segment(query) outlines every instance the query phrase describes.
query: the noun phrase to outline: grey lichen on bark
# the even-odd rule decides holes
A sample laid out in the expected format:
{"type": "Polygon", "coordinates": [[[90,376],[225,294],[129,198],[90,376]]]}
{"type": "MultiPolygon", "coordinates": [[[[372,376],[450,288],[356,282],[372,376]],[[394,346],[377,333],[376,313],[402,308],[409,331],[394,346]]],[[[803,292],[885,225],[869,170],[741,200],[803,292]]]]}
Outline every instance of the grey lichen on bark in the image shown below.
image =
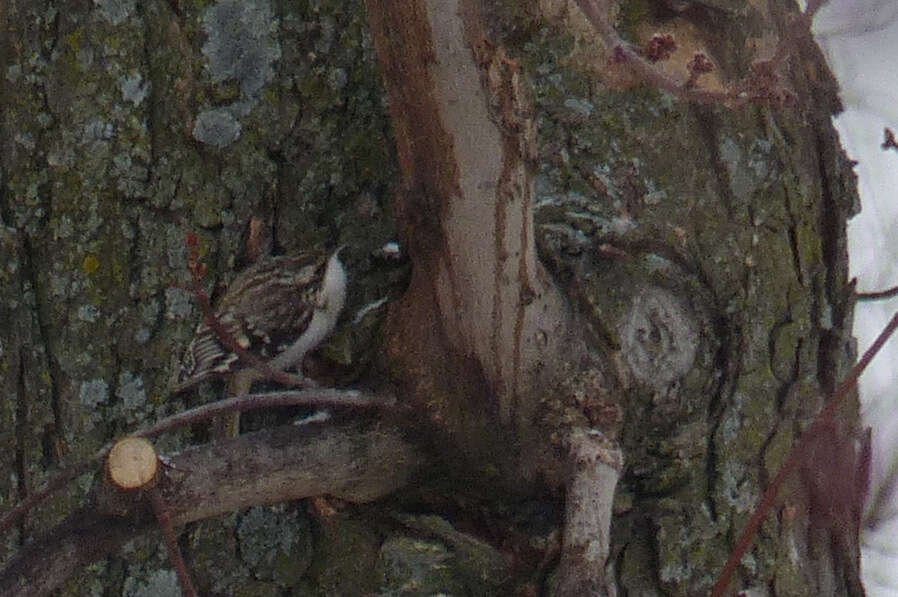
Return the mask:
{"type": "MultiPolygon", "coordinates": [[[[479,2],[368,2],[368,9],[393,4],[404,20],[393,24],[386,49],[431,29],[438,44],[419,62],[440,69],[436,88],[425,88],[417,70],[383,74],[405,79],[407,95],[390,98],[393,110],[407,109],[415,119],[396,118],[399,164],[395,160],[371,39],[361,2],[103,2],[81,4],[1,2],[3,133],[0,247],[11,258],[0,272],[0,386],[16,400],[2,402],[0,439],[15,475],[0,484],[4,506],[38,483],[49,466],[92,453],[110,434],[184,406],[164,399],[171,369],[198,318],[186,289],[185,231],[199,230],[210,290],[240,264],[243,227],[250,216],[262,214],[284,252],[350,240],[357,281],[348,312],[398,290],[402,276],[377,266],[371,252],[394,235],[389,197],[397,171],[415,175],[397,200],[399,221],[416,263],[411,289],[388,323],[386,359],[420,415],[461,472],[489,485],[494,501],[567,482],[578,461],[566,455],[589,426],[619,434],[627,466],[612,503],[617,470],[593,468],[603,499],[590,523],[601,535],[614,505],[610,532],[613,581],[634,594],[704,594],[760,492],[800,428],[821,405],[817,387],[828,388],[851,358],[843,224],[854,208],[853,184],[828,119],[837,102],[819,54],[809,45],[796,50],[789,77],[801,99],[799,109],[691,107],[635,82],[591,41],[591,30],[570,2],[501,2],[485,9],[486,28],[471,28],[479,2]],[[420,17],[427,27],[402,27],[420,17]]],[[[422,569],[444,570],[451,540],[418,542],[419,554],[400,550],[410,541],[398,532],[380,545],[377,532],[351,517],[322,526],[319,555],[302,580],[240,555],[233,538],[254,546],[266,524],[255,512],[191,530],[194,562],[214,589],[376,590],[393,571],[385,562],[423,561],[422,569]],[[352,576],[351,563],[377,561],[380,572],[352,576]]],[[[720,67],[712,85],[741,74],[751,60],[744,48],[768,43],[783,17],[720,2],[691,3],[690,11],[655,10],[655,3],[633,2],[615,12],[621,32],[638,43],[660,27],[672,28],[686,48],[705,49],[720,67]]],[[[771,520],[741,573],[741,587],[775,586],[780,594],[839,594],[839,573],[816,573],[829,559],[808,557],[815,543],[800,513],[771,520]],[[801,553],[793,562],[782,547],[792,536],[801,553]]],[[[73,582],[71,594],[88,593],[95,582],[109,588],[172,587],[156,544],[138,542],[123,563],[73,582]]],[[[327,353],[351,368],[376,358],[380,308],[360,325],[338,334],[327,353]]],[[[78,501],[81,485],[39,512],[24,528],[47,526],[78,501]]],[[[785,497],[784,515],[805,503],[800,488],[785,497]]],[[[161,449],[180,447],[187,438],[173,436],[161,449]]]]}
{"type": "MultiPolygon", "coordinates": [[[[35,489],[54,467],[85,458],[114,435],[216,395],[216,388],[204,389],[204,397],[167,398],[173,368],[199,317],[189,289],[185,234],[199,232],[208,290],[228,281],[241,263],[244,229],[250,216],[259,216],[274,230],[279,253],[352,242],[344,254],[362,283],[353,287],[348,312],[401,292],[407,267],[372,257],[373,250],[396,238],[388,201],[395,166],[381,89],[361,4],[250,2],[188,3],[105,1],[93,3],[5,2],[0,8],[3,31],[0,56],[0,95],[4,107],[0,212],[3,260],[0,346],[3,426],[0,437],[9,472],[0,486],[0,507],[4,509],[35,489]]],[[[329,353],[347,379],[356,379],[377,358],[376,335],[384,310],[383,305],[341,331],[329,353]]],[[[43,506],[22,528],[28,536],[49,527],[78,505],[91,483],[84,478],[43,506]]],[[[140,580],[124,580],[129,570],[115,565],[72,582],[70,593],[89,592],[91,585],[140,587],[140,580]]],[[[153,541],[129,556],[134,574],[149,576],[168,565],[153,541]]],[[[232,561],[212,547],[207,557],[225,568],[246,569],[235,553],[232,561]]],[[[162,439],[162,452],[185,446],[192,434],[181,432],[162,439]]],[[[20,538],[15,533],[4,539],[4,560],[20,538]]]]}
{"type": "MultiPolygon", "coordinates": [[[[621,511],[612,524],[619,583],[628,590],[698,594],[707,589],[728,552],[728,534],[741,528],[802,425],[821,407],[821,397],[853,358],[843,226],[857,206],[850,169],[827,117],[838,106],[834,85],[812,43],[801,39],[792,59],[808,61],[789,73],[801,107],[782,110],[753,106],[731,112],[721,107],[690,107],[626,77],[625,66],[614,66],[591,40],[578,12],[566,3],[503,3],[496,22],[517,23],[510,31],[541,31],[539,41],[510,32],[505,39],[532,77],[540,137],[540,173],[537,179],[537,232],[541,256],[587,318],[597,349],[618,367],[624,422],[622,440],[628,468],[618,496],[621,511]],[[665,374],[654,368],[665,361],[648,356],[682,342],[665,374]],[[634,308],[655,302],[655,316],[633,317],[634,308]],[[658,562],[653,577],[646,575],[649,560],[658,562]]],[[[644,43],[655,31],[672,31],[681,47],[705,51],[719,68],[716,84],[735,77],[750,61],[743,37],[770,36],[782,16],[755,12],[726,16],[704,8],[679,16],[636,3],[623,5],[615,17],[633,43],[644,43]]],[[[788,523],[770,521],[742,573],[741,587],[763,586],[771,580],[800,594],[840,594],[839,584],[817,585],[817,579],[839,577],[851,584],[851,567],[833,573],[811,557],[790,563],[773,537],[808,531],[799,519],[788,523]]],[[[856,403],[844,413],[847,434],[855,427],[856,403]]]]}

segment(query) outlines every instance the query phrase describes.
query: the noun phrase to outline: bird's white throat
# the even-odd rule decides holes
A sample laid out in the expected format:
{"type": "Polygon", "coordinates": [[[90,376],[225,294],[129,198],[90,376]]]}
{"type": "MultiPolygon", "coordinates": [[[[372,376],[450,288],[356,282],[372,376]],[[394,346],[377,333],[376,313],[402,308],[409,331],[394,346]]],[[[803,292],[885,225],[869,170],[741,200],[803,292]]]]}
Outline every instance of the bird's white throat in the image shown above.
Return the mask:
{"type": "Polygon", "coordinates": [[[342,263],[339,258],[339,248],[328,260],[318,296],[317,304],[308,326],[294,344],[272,360],[271,365],[278,370],[283,370],[294,366],[301,371],[302,361],[306,353],[319,345],[333,330],[344,305],[347,283],[347,276],[342,263]]]}
{"type": "Polygon", "coordinates": [[[341,249],[337,249],[328,260],[322,284],[321,301],[319,304],[326,310],[334,315],[334,324],[337,317],[342,310],[345,300],[347,281],[347,276],[342,263],[339,258],[339,253],[341,249]]]}

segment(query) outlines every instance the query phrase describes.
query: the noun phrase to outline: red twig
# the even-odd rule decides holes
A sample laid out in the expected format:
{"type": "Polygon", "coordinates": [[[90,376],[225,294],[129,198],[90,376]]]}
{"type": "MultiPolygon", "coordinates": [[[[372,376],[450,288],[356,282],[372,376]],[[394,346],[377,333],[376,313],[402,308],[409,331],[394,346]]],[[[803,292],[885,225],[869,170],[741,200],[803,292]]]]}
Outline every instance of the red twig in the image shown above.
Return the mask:
{"type": "MultiPolygon", "coordinates": [[[[643,81],[671,93],[688,102],[704,104],[716,103],[741,105],[750,101],[764,101],[780,104],[792,99],[794,95],[781,85],[776,71],[789,55],[794,40],[802,35],[809,34],[813,18],[824,0],[810,0],[805,11],[791,23],[780,40],[771,60],[756,62],[748,75],[731,86],[719,91],[698,88],[695,81],[704,72],[709,72],[710,62],[696,54],[691,64],[700,65],[699,70],[689,69],[688,78],[682,82],[672,78],[656,67],[652,60],[653,54],[632,46],[620,37],[609,19],[609,0],[574,0],[592,25],[606,47],[613,52],[616,61],[626,63],[643,81]]],[[[674,40],[669,39],[666,47],[675,44],[674,40]]]]}
{"type": "Polygon", "coordinates": [[[627,63],[638,76],[648,83],[672,93],[685,100],[697,103],[721,103],[733,99],[728,92],[720,91],[711,91],[687,87],[665,74],[642,56],[633,46],[621,39],[608,19],[609,9],[607,0],[576,0],[577,4],[595,29],[606,46],[614,51],[616,59],[627,63]]]}
{"type": "Polygon", "coordinates": [[[898,295],[898,286],[893,287],[882,291],[860,292],[856,293],[857,300],[880,300],[892,298],[898,295]]]}
{"type": "Polygon", "coordinates": [[[308,389],[262,394],[249,394],[206,404],[168,417],[137,433],[141,437],[154,437],[175,429],[208,420],[214,417],[233,412],[244,412],[260,408],[291,406],[328,406],[332,407],[347,406],[355,408],[389,408],[396,402],[391,399],[379,399],[366,397],[360,392],[352,390],[320,389],[308,389]]]}
{"type": "Polygon", "coordinates": [[[192,581],[189,571],[181,553],[166,504],[160,492],[152,488],[148,493],[154,514],[161,529],[166,547],[177,576],[183,597],[197,597],[197,593],[192,581]]]}
{"type": "Polygon", "coordinates": [[[730,556],[711,591],[711,597],[721,597],[726,589],[736,568],[750,545],[761,524],[768,514],[782,485],[806,455],[811,444],[831,421],[836,409],[842,401],[855,387],[860,376],[898,326],[898,313],[895,313],[887,325],[857,363],[834,391],[832,397],[792,448],[785,462],[780,468],[765,491],[762,499],[740,535],[730,556]]]}

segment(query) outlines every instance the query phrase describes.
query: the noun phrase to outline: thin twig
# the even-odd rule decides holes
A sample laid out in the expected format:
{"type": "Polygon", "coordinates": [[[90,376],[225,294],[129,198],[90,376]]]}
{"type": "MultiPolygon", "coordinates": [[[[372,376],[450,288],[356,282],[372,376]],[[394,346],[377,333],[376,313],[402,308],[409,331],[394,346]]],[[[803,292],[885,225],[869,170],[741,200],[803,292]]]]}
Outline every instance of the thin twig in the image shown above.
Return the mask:
{"type": "Polygon", "coordinates": [[[608,18],[609,10],[607,0],[576,0],[577,4],[599,35],[606,47],[619,58],[630,66],[642,80],[690,102],[707,104],[722,103],[736,99],[727,91],[711,91],[687,86],[671,78],[639,54],[634,47],[619,36],[608,18]]]}
{"type": "Polygon", "coordinates": [[[608,0],[575,0],[577,4],[610,52],[619,60],[627,63],[642,80],[654,86],[669,92],[686,101],[701,104],[722,104],[741,105],[751,101],[780,101],[792,95],[784,89],[778,89],[773,85],[777,79],[775,70],[788,56],[793,40],[803,33],[809,31],[814,16],[824,0],[810,0],[805,11],[791,23],[786,32],[779,41],[772,60],[757,63],[750,73],[734,84],[721,91],[715,91],[699,88],[695,85],[696,73],[689,73],[689,77],[683,83],[664,73],[654,64],[641,55],[637,49],[619,36],[609,18],[610,11],[608,0]]]}
{"type": "Polygon", "coordinates": [[[107,456],[112,446],[111,442],[99,451],[91,458],[76,464],[62,471],[58,475],[46,482],[35,492],[28,496],[0,518],[0,536],[10,529],[15,523],[49,496],[61,489],[72,480],[96,468],[107,456]]]}
{"type": "Polygon", "coordinates": [[[192,581],[189,571],[181,553],[167,507],[161,493],[155,489],[151,489],[148,493],[154,514],[161,529],[168,554],[176,573],[183,597],[197,597],[197,593],[192,581]]]}
{"type": "Polygon", "coordinates": [[[349,406],[355,408],[388,408],[396,402],[391,398],[378,398],[368,397],[358,390],[314,389],[257,394],[248,394],[202,405],[176,414],[166,418],[137,433],[141,437],[154,437],[174,429],[205,421],[217,416],[234,412],[244,412],[256,409],[289,406],[328,406],[332,407],[349,406]]]}
{"type": "Polygon", "coordinates": [[[830,422],[837,408],[845,397],[854,389],[860,376],[898,326],[898,312],[896,312],[874,342],[835,390],[827,404],[820,412],[812,423],[804,432],[789,453],[786,462],[782,465],[765,491],[761,501],[749,520],[738,539],[730,556],[711,591],[711,597],[721,597],[726,589],[736,568],[750,545],[762,522],[767,516],[782,485],[805,456],[811,443],[830,422]]]}
{"type": "Polygon", "coordinates": [[[896,286],[882,291],[862,292],[855,293],[858,300],[882,300],[892,298],[898,295],[898,286],[896,286]]]}

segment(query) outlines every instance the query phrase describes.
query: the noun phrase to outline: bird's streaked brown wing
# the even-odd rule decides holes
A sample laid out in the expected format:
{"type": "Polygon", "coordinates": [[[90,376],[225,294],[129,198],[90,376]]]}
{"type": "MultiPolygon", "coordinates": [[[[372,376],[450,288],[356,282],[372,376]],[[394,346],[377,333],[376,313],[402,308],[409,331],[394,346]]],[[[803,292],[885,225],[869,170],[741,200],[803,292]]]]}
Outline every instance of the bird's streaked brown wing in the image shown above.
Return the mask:
{"type": "MultiPolygon", "coordinates": [[[[241,272],[215,306],[215,315],[222,329],[241,347],[262,359],[267,360],[278,354],[280,348],[298,338],[308,326],[313,314],[326,262],[326,254],[312,253],[298,256],[282,256],[267,259],[241,272]]],[[[237,354],[225,347],[218,334],[203,322],[197,326],[194,337],[185,352],[174,391],[181,392],[206,379],[229,374],[246,367],[237,354]]]]}

